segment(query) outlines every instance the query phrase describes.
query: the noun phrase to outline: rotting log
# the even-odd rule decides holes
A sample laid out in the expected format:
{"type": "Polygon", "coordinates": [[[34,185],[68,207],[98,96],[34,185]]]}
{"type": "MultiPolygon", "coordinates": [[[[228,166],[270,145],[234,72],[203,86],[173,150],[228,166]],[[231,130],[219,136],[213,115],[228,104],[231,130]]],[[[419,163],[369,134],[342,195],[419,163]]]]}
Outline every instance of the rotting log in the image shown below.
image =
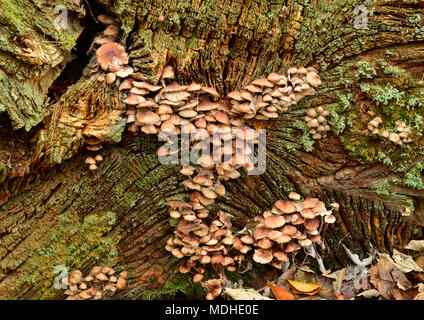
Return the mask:
{"type": "Polygon", "coordinates": [[[286,199],[290,191],[319,198],[327,203],[338,202],[337,223],[326,230],[324,255],[326,267],[334,269],[350,263],[341,243],[364,258],[370,251],[370,244],[382,251],[401,249],[410,239],[421,237],[424,220],[422,169],[424,165],[421,130],[424,46],[424,20],[421,16],[424,1],[284,1],[280,2],[264,1],[68,1],[70,29],[58,33],[53,24],[53,9],[61,1],[0,0],[0,13],[3,45],[0,52],[0,204],[0,298],[63,298],[60,292],[52,287],[55,266],[64,265],[71,269],[87,270],[98,263],[130,271],[130,287],[122,296],[128,298],[146,298],[168,293],[160,287],[170,288],[179,261],[165,251],[165,242],[174,229],[168,222],[167,200],[187,199],[189,193],[181,184],[184,178],[176,165],[160,165],[154,152],[160,144],[153,138],[141,134],[134,137],[124,133],[120,116],[124,109],[115,90],[99,84],[92,59],[86,64],[80,78],[54,101],[47,101],[48,89],[70,61],[69,53],[81,33],[79,18],[90,19],[92,14],[108,13],[120,19],[123,34],[120,40],[129,53],[131,65],[155,83],[164,67],[168,63],[175,67],[179,82],[193,81],[215,87],[223,95],[273,71],[283,72],[290,66],[312,66],[318,69],[323,82],[315,96],[305,99],[278,119],[268,123],[254,122],[253,127],[267,129],[267,161],[265,174],[258,176],[243,175],[241,179],[224,183],[228,194],[214,205],[231,215],[236,228],[242,229],[247,219],[271,207],[277,199],[286,199]],[[390,126],[398,118],[407,119],[415,131],[413,143],[402,147],[360,134],[373,113],[385,116],[385,125],[390,126]],[[325,139],[313,143],[305,129],[303,118],[307,109],[321,105],[331,111],[333,132],[325,139]],[[89,172],[83,162],[89,153],[81,148],[81,138],[86,131],[109,143],[101,153],[105,160],[95,173],[89,172]],[[360,4],[368,8],[368,29],[356,29],[354,8],[360,4]]]}

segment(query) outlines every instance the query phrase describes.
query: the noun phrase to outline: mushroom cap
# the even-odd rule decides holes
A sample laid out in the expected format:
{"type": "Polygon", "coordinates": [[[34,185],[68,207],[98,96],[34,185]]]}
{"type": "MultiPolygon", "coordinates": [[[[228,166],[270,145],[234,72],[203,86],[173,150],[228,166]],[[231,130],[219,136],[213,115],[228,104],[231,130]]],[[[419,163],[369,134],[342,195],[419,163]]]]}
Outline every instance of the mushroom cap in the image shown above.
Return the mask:
{"type": "Polygon", "coordinates": [[[91,157],[87,157],[85,160],[85,163],[91,165],[96,164],[96,160],[95,159],[91,157]]]}
{"type": "Polygon", "coordinates": [[[291,225],[286,225],[279,230],[282,232],[283,232],[283,234],[291,236],[295,234],[296,234],[297,230],[298,231],[296,227],[291,225]]]}
{"type": "Polygon", "coordinates": [[[262,89],[259,87],[255,85],[249,84],[251,85],[248,85],[244,88],[247,90],[253,93],[258,93],[262,92],[262,89]]]}
{"type": "Polygon", "coordinates": [[[119,87],[119,91],[125,90],[129,90],[132,89],[133,86],[131,81],[128,79],[124,79],[126,80],[123,80],[119,87]]]}
{"type": "Polygon", "coordinates": [[[272,230],[268,232],[267,237],[268,238],[271,240],[274,240],[278,238],[284,234],[281,231],[277,230],[272,230]]]}
{"type": "Polygon", "coordinates": [[[305,208],[313,209],[317,203],[318,201],[318,199],[316,198],[306,198],[303,202],[304,209],[305,208]]]}
{"type": "Polygon", "coordinates": [[[253,236],[255,240],[259,240],[263,238],[267,237],[269,231],[270,230],[264,227],[259,227],[257,226],[254,231],[253,234],[253,236]]]}
{"type": "Polygon", "coordinates": [[[240,92],[236,90],[237,91],[233,91],[227,94],[227,97],[234,100],[238,101],[242,101],[243,99],[240,92]]]}
{"type": "Polygon", "coordinates": [[[72,272],[71,273],[69,276],[69,280],[72,284],[76,284],[80,283],[82,279],[82,275],[81,271],[77,270],[76,270],[72,272]]]}
{"type": "Polygon", "coordinates": [[[275,85],[273,83],[269,81],[265,78],[260,78],[255,80],[251,83],[254,85],[256,85],[262,87],[267,87],[271,88],[275,85]]]}
{"type": "Polygon", "coordinates": [[[100,154],[95,156],[95,160],[101,162],[99,161],[103,161],[103,158],[100,154]]]}
{"type": "Polygon", "coordinates": [[[331,214],[324,217],[325,224],[326,223],[330,223],[330,224],[335,222],[336,221],[336,217],[333,215],[331,214]]]}
{"type": "Polygon", "coordinates": [[[285,250],[284,251],[288,253],[296,251],[302,248],[297,244],[295,243],[289,243],[285,246],[285,250]]]}
{"type": "Polygon", "coordinates": [[[104,35],[106,36],[110,36],[114,37],[119,35],[119,29],[114,25],[109,25],[103,32],[104,35]]]}
{"type": "Polygon", "coordinates": [[[282,227],[285,223],[285,220],[283,216],[277,215],[272,215],[265,218],[264,223],[267,228],[269,228],[273,229],[282,227]]]}
{"type": "Polygon", "coordinates": [[[294,192],[290,192],[288,196],[289,199],[298,201],[302,198],[301,197],[298,193],[294,192]]]}
{"type": "Polygon", "coordinates": [[[102,14],[102,15],[97,16],[97,18],[102,24],[106,25],[110,25],[114,23],[115,23],[115,19],[113,17],[106,15],[102,14]]]}
{"type": "Polygon", "coordinates": [[[156,124],[159,120],[160,122],[160,117],[155,113],[151,111],[138,111],[136,115],[136,118],[138,122],[144,125],[151,125],[156,124]]]}
{"type": "Polygon", "coordinates": [[[127,96],[123,101],[125,103],[129,105],[138,105],[146,101],[146,100],[143,96],[137,95],[133,93],[129,92],[127,96]]]}
{"type": "Polygon", "coordinates": [[[273,255],[278,261],[283,262],[288,262],[290,261],[287,255],[282,251],[275,251],[274,250],[273,255]]]}
{"type": "Polygon", "coordinates": [[[308,208],[306,208],[302,210],[301,209],[300,213],[303,218],[307,219],[311,219],[315,218],[316,214],[314,211],[308,208]]]}
{"type": "Polygon", "coordinates": [[[206,99],[202,99],[198,105],[196,107],[196,111],[202,112],[203,111],[208,111],[216,109],[220,107],[220,104],[218,103],[213,102],[206,99]]]}
{"type": "Polygon", "coordinates": [[[275,72],[273,72],[268,75],[267,80],[268,80],[275,83],[281,80],[282,78],[282,76],[275,72]]]}
{"type": "Polygon", "coordinates": [[[118,63],[119,64],[128,64],[129,60],[124,47],[118,43],[114,42],[108,42],[99,47],[96,52],[96,55],[98,63],[103,70],[107,71],[110,65],[118,63]]]}
{"type": "Polygon", "coordinates": [[[258,249],[254,251],[253,259],[254,261],[261,264],[267,264],[271,262],[273,258],[273,255],[271,250],[258,249]]]}
{"type": "Polygon", "coordinates": [[[219,98],[219,94],[215,88],[211,87],[202,87],[202,91],[211,95],[215,98],[219,98]]]}
{"type": "Polygon", "coordinates": [[[202,86],[199,84],[193,82],[188,86],[187,91],[190,92],[198,91],[202,89],[202,86]]]}
{"type": "Polygon", "coordinates": [[[121,78],[125,78],[131,75],[134,71],[134,69],[132,67],[128,66],[124,66],[119,70],[114,72],[115,75],[121,78]]]}
{"type": "Polygon", "coordinates": [[[268,249],[272,247],[274,242],[267,238],[263,238],[254,243],[254,244],[262,249],[268,249]]]}
{"type": "Polygon", "coordinates": [[[284,234],[282,235],[276,239],[275,238],[275,242],[280,243],[278,244],[282,244],[290,242],[292,238],[288,235],[284,234]]]}
{"type": "Polygon", "coordinates": [[[175,78],[175,74],[174,70],[172,66],[165,66],[163,70],[163,72],[161,78],[162,80],[167,79],[173,79],[175,78]]]}
{"type": "Polygon", "coordinates": [[[189,86],[179,84],[178,82],[174,81],[171,82],[171,83],[161,90],[162,93],[173,92],[186,90],[188,87],[189,86]]]}
{"type": "Polygon", "coordinates": [[[282,200],[278,200],[274,205],[279,211],[286,214],[296,212],[296,205],[291,201],[282,200]]]}
{"type": "Polygon", "coordinates": [[[319,225],[320,225],[320,221],[319,220],[315,218],[316,219],[306,220],[304,224],[306,229],[309,230],[313,230],[318,229],[319,225]]]}
{"type": "Polygon", "coordinates": [[[246,234],[246,235],[241,236],[240,239],[241,242],[247,244],[253,244],[255,240],[254,239],[252,236],[246,234]]]}
{"type": "Polygon", "coordinates": [[[298,240],[298,242],[301,246],[305,247],[311,245],[312,243],[313,242],[309,239],[308,238],[304,239],[298,240]]]}

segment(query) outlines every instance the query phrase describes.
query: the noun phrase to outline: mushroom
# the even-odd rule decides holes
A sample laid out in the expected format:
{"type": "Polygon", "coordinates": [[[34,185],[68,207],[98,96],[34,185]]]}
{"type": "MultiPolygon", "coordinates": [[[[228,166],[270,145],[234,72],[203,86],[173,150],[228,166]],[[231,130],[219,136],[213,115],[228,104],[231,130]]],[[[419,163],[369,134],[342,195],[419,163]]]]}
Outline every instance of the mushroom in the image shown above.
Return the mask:
{"type": "Polygon", "coordinates": [[[116,64],[127,64],[129,60],[127,55],[123,46],[118,43],[114,42],[109,42],[100,46],[100,48],[96,50],[96,55],[98,63],[103,70],[107,71],[111,65],[116,64]]]}

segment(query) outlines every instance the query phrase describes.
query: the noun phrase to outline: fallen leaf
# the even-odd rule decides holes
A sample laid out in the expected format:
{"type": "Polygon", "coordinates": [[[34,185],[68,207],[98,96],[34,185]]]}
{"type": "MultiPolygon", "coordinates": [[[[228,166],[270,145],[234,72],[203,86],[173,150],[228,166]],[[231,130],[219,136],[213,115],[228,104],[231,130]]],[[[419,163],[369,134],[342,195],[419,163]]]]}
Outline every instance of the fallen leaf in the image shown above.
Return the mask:
{"type": "Polygon", "coordinates": [[[424,255],[419,255],[419,256],[414,258],[414,260],[420,267],[424,269],[424,255]]]}
{"type": "Polygon", "coordinates": [[[292,280],[303,283],[307,283],[323,287],[317,294],[318,295],[326,300],[335,300],[336,296],[334,295],[333,284],[333,279],[327,277],[322,275],[318,275],[307,266],[303,266],[298,268],[292,280]]]}
{"type": "Polygon", "coordinates": [[[422,292],[419,293],[415,296],[413,300],[424,300],[424,293],[422,292]]]}
{"type": "Polygon", "coordinates": [[[415,261],[411,256],[403,254],[395,249],[394,250],[392,257],[395,263],[394,263],[397,268],[402,271],[406,273],[413,271],[420,272],[424,272],[424,271],[415,261]]]}
{"type": "Polygon", "coordinates": [[[275,300],[270,298],[269,298],[262,295],[253,289],[249,288],[250,289],[239,288],[237,289],[225,288],[224,293],[225,293],[229,296],[235,300],[275,300]]]}
{"type": "Polygon", "coordinates": [[[269,283],[267,285],[272,291],[274,295],[277,300],[295,300],[294,295],[288,290],[284,288],[279,286],[275,286],[269,283]]]}
{"type": "Polygon", "coordinates": [[[370,290],[366,290],[356,296],[361,296],[365,298],[372,298],[380,296],[380,292],[378,290],[374,289],[368,289],[370,290]]]}
{"type": "Polygon", "coordinates": [[[384,298],[389,300],[393,298],[397,300],[404,300],[405,295],[409,297],[410,293],[406,291],[412,287],[411,283],[409,281],[406,277],[404,273],[400,270],[390,261],[386,258],[382,256],[379,260],[378,264],[371,267],[371,274],[370,281],[376,288],[384,298]]]}
{"type": "Polygon", "coordinates": [[[418,251],[424,251],[424,240],[411,240],[404,248],[409,250],[418,251]]]}
{"type": "Polygon", "coordinates": [[[300,282],[292,280],[287,280],[287,281],[292,289],[293,292],[299,294],[314,295],[319,291],[325,288],[321,286],[308,283],[300,282]]]}
{"type": "MultiPolygon", "coordinates": [[[[337,272],[335,280],[336,280],[333,284],[333,286],[335,293],[340,294],[341,289],[343,281],[345,278],[346,273],[347,269],[348,268],[342,268],[344,269],[340,270],[337,272]]],[[[337,298],[337,295],[336,296],[337,298]]]]}

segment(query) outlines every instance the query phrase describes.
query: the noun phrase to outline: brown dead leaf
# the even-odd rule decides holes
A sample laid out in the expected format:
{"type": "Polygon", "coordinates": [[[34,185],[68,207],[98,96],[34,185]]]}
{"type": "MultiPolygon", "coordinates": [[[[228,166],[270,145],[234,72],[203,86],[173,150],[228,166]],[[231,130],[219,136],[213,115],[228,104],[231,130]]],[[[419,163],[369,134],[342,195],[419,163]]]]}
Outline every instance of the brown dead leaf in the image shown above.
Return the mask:
{"type": "Polygon", "coordinates": [[[371,266],[371,274],[370,281],[376,288],[384,298],[389,300],[393,298],[397,300],[402,300],[410,296],[409,290],[412,286],[408,279],[406,278],[405,274],[401,271],[392,263],[384,257],[381,257],[377,265],[371,266]]]}
{"type": "Polygon", "coordinates": [[[294,293],[299,294],[314,295],[319,291],[325,287],[323,287],[318,285],[291,280],[287,280],[287,281],[291,288],[293,292],[294,293]]]}
{"type": "Polygon", "coordinates": [[[294,276],[293,280],[300,282],[313,284],[323,287],[317,294],[318,295],[326,300],[334,300],[337,298],[334,294],[333,284],[334,280],[333,278],[329,278],[325,276],[319,275],[306,266],[303,266],[298,268],[294,276]]]}
{"type": "Polygon", "coordinates": [[[414,259],[417,264],[423,269],[424,269],[424,255],[420,255],[415,258],[414,259]]]}
{"type": "Polygon", "coordinates": [[[269,283],[267,285],[272,291],[277,301],[278,300],[295,300],[294,295],[288,290],[284,288],[279,286],[275,286],[269,283]]]}
{"type": "Polygon", "coordinates": [[[424,300],[424,292],[420,292],[422,293],[419,293],[415,296],[413,300],[424,300]]]}

